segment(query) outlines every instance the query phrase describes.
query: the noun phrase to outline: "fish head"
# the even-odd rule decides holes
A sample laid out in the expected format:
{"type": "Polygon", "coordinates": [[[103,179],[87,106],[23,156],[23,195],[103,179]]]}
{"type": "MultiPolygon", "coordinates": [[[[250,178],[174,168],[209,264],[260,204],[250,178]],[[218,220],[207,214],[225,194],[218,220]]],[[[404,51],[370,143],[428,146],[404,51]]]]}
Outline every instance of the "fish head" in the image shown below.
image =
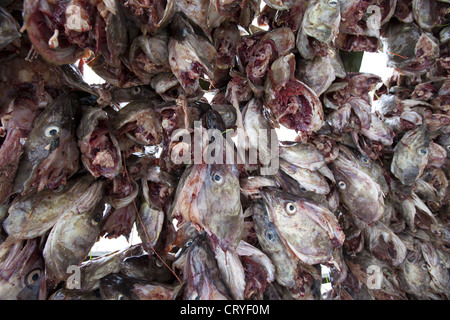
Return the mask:
{"type": "Polygon", "coordinates": [[[309,3],[307,11],[306,9],[303,25],[303,29],[307,35],[312,37],[324,43],[332,43],[337,34],[338,33],[341,15],[340,8],[340,4],[338,0],[316,0],[309,3]]]}
{"type": "Polygon", "coordinates": [[[345,156],[341,151],[339,155],[331,165],[336,182],[340,198],[350,212],[361,220],[367,223],[371,223],[380,219],[384,211],[384,199],[382,191],[379,185],[367,174],[358,168],[358,163],[352,159],[345,156]]]}
{"type": "Polygon", "coordinates": [[[209,234],[215,239],[222,248],[226,248],[229,246],[237,246],[242,237],[244,224],[243,212],[240,200],[239,174],[236,166],[227,164],[209,164],[206,170],[202,188],[196,200],[196,206],[199,211],[200,221],[209,234]]]}
{"type": "Polygon", "coordinates": [[[81,153],[81,159],[83,164],[94,177],[103,176],[107,178],[113,178],[122,170],[122,162],[119,144],[110,127],[109,122],[109,118],[107,112],[99,108],[89,108],[83,115],[77,130],[78,143],[81,153]]]}
{"type": "Polygon", "coordinates": [[[450,158],[450,134],[448,133],[447,133],[440,135],[435,141],[445,149],[447,158],[450,158]]]}
{"type": "Polygon", "coordinates": [[[21,37],[21,33],[19,31],[20,26],[16,20],[12,17],[10,13],[2,7],[0,7],[0,49],[2,49],[12,42],[21,37]]]}
{"type": "Polygon", "coordinates": [[[120,272],[125,275],[130,277],[144,280],[149,281],[156,281],[160,283],[171,283],[175,280],[174,276],[172,272],[156,255],[142,254],[143,255],[131,256],[126,258],[120,262],[120,272]]]}
{"type": "MultiPolygon", "coordinates": [[[[24,146],[24,154],[20,161],[14,184],[13,193],[22,193],[27,192],[33,185],[41,183],[35,179],[44,180],[49,178],[40,175],[39,170],[42,164],[47,160],[53,163],[56,160],[51,160],[51,156],[58,151],[65,153],[70,167],[72,158],[78,159],[78,150],[74,139],[75,133],[75,122],[78,111],[78,103],[77,99],[74,95],[64,94],[57,97],[41,114],[35,122],[32,130],[24,146]]],[[[64,174],[62,179],[67,178],[67,175],[75,168],[70,168],[65,176],[64,174]]],[[[58,182],[49,180],[48,183],[54,183],[58,187],[58,182]]],[[[50,176],[44,168],[42,168],[43,174],[47,173],[50,176]]]]}
{"type": "Polygon", "coordinates": [[[104,299],[109,300],[136,300],[137,296],[133,292],[133,287],[137,280],[117,273],[112,273],[100,279],[99,287],[101,295],[104,299]]]}
{"type": "Polygon", "coordinates": [[[345,236],[341,229],[335,216],[326,208],[318,204],[295,195],[289,194],[278,189],[272,188],[265,188],[262,193],[263,199],[267,207],[270,217],[287,247],[303,262],[307,264],[325,263],[332,260],[333,252],[344,243],[345,236]]]}
{"type": "Polygon", "coordinates": [[[391,265],[396,266],[400,265],[405,259],[407,250],[405,245],[397,235],[389,228],[381,222],[377,222],[370,225],[366,228],[366,232],[368,247],[372,254],[379,259],[384,261],[391,265]]]}
{"type": "Polygon", "coordinates": [[[0,296],[2,300],[37,300],[40,295],[41,289],[44,283],[44,262],[39,247],[39,238],[23,241],[18,241],[13,244],[7,257],[0,265],[1,269],[0,274],[0,296]]]}
{"type": "Polygon", "coordinates": [[[428,271],[428,266],[422,255],[420,251],[408,251],[406,258],[400,267],[400,274],[402,281],[406,283],[406,287],[405,290],[409,289],[415,292],[410,292],[410,293],[418,295],[422,294],[428,288],[430,284],[431,278],[428,271]]]}
{"type": "Polygon", "coordinates": [[[428,162],[428,157],[430,141],[426,126],[420,126],[414,130],[408,131],[397,144],[394,149],[394,156],[391,165],[391,171],[404,185],[412,185],[419,177],[423,172],[425,167],[428,162]]]}
{"type": "Polygon", "coordinates": [[[139,145],[145,146],[158,144],[162,141],[163,137],[162,119],[160,113],[154,110],[152,102],[146,101],[132,101],[122,108],[119,111],[115,116],[112,122],[112,128],[119,131],[119,136],[125,135],[126,138],[139,145]]]}
{"type": "Polygon", "coordinates": [[[277,251],[284,250],[284,245],[273,222],[270,221],[269,215],[265,206],[263,202],[259,201],[253,201],[249,208],[251,211],[252,219],[253,217],[254,226],[259,242],[264,249],[272,252],[277,251]]]}
{"type": "Polygon", "coordinates": [[[389,191],[389,187],[386,181],[385,177],[387,174],[382,167],[378,163],[371,159],[367,156],[363,154],[357,154],[355,158],[358,164],[358,168],[370,176],[380,187],[383,193],[387,195],[389,191]]]}
{"type": "Polygon", "coordinates": [[[426,262],[429,273],[433,282],[438,289],[441,290],[447,294],[450,292],[449,281],[449,273],[445,261],[441,260],[441,259],[437,251],[432,242],[428,241],[421,241],[419,245],[421,251],[424,258],[426,262]]]}
{"type": "Polygon", "coordinates": [[[212,246],[205,233],[201,233],[191,244],[186,254],[186,261],[183,273],[186,281],[186,285],[184,289],[184,298],[188,300],[222,299],[226,300],[231,298],[229,291],[222,279],[212,246]]]}

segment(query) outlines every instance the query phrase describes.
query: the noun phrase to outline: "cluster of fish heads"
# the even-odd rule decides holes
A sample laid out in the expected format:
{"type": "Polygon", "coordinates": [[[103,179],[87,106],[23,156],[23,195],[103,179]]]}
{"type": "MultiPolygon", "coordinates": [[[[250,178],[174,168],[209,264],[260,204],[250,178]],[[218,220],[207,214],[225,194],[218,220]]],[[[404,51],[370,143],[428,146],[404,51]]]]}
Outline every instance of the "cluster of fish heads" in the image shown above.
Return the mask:
{"type": "Polygon", "coordinates": [[[449,266],[450,158],[450,4],[443,0],[272,0],[92,1],[0,0],[0,300],[102,300],[212,300],[216,299],[255,300],[441,300],[450,298],[449,266]],[[377,75],[361,72],[355,64],[362,52],[385,52],[388,66],[395,71],[385,82],[377,75]],[[100,238],[130,237],[135,226],[141,242],[113,252],[92,252],[100,238]],[[83,76],[87,64],[105,83],[88,85],[83,76]],[[324,268],[330,269],[330,290],[322,287],[324,268]],[[281,137],[279,128],[287,130],[293,138],[281,137]],[[217,147],[229,137],[233,143],[217,147]]]}

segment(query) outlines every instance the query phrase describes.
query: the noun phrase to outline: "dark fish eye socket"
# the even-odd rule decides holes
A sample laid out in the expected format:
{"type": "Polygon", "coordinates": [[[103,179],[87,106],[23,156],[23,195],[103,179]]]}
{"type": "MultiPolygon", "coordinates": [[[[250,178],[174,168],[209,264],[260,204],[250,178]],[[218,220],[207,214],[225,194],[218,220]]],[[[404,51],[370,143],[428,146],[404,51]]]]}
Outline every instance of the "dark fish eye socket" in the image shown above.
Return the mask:
{"type": "Polygon", "coordinates": [[[367,164],[371,161],[366,157],[362,157],[361,159],[364,164],[367,164]]]}
{"type": "Polygon", "coordinates": [[[286,212],[290,215],[294,214],[296,211],[296,206],[292,203],[290,202],[286,204],[285,208],[286,212]]]}
{"type": "Polygon", "coordinates": [[[64,189],[64,185],[60,184],[62,185],[60,185],[56,188],[52,191],[57,193],[60,192],[64,189]]]}
{"type": "Polygon", "coordinates": [[[428,152],[426,148],[420,148],[419,150],[418,148],[418,153],[421,155],[426,155],[427,153],[428,152]]]}
{"type": "Polygon", "coordinates": [[[32,271],[28,274],[28,275],[26,279],[26,284],[28,285],[32,285],[36,283],[36,282],[40,280],[41,275],[41,271],[40,269],[36,269],[32,271]]]}
{"type": "Polygon", "coordinates": [[[345,189],[346,187],[346,183],[344,181],[340,181],[339,180],[338,185],[341,189],[345,189]]]}
{"type": "Polygon", "coordinates": [[[427,270],[428,269],[426,264],[423,264],[422,267],[423,270],[427,270]]]}
{"type": "Polygon", "coordinates": [[[132,89],[132,93],[136,95],[141,93],[141,89],[138,87],[133,87],[132,89]]]}
{"type": "Polygon", "coordinates": [[[46,137],[52,137],[60,133],[60,128],[56,126],[50,126],[45,129],[44,133],[46,137]]]}
{"type": "Polygon", "coordinates": [[[271,241],[274,240],[275,237],[272,231],[268,230],[266,233],[266,236],[267,240],[271,241]]]}
{"type": "Polygon", "coordinates": [[[215,173],[213,176],[213,181],[219,184],[223,184],[224,180],[222,175],[218,173],[215,173]]]}
{"type": "Polygon", "coordinates": [[[300,190],[304,192],[308,190],[304,187],[300,187],[300,190]]]}
{"type": "Polygon", "coordinates": [[[450,151],[450,145],[447,145],[446,148],[446,150],[450,151]]]}

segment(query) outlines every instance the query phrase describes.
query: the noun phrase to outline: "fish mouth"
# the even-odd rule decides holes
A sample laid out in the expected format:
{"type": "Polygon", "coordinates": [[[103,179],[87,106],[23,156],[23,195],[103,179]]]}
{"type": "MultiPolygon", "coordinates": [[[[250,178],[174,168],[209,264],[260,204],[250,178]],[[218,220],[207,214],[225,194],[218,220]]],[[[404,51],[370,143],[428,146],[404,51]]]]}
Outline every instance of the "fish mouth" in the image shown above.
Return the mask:
{"type": "Polygon", "coordinates": [[[419,177],[420,171],[419,167],[413,166],[415,167],[410,167],[404,170],[398,167],[396,168],[399,170],[396,170],[395,174],[404,185],[411,186],[417,179],[419,177]]]}
{"type": "Polygon", "coordinates": [[[267,210],[268,211],[270,212],[272,208],[273,194],[276,191],[269,187],[265,187],[261,189],[260,194],[265,205],[267,210]]]}

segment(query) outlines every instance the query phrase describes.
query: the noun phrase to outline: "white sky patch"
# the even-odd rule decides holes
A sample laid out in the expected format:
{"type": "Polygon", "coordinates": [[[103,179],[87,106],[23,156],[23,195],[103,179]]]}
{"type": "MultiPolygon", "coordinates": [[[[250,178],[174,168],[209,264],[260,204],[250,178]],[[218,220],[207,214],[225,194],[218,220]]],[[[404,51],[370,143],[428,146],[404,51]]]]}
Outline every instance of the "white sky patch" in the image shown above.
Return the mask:
{"type": "Polygon", "coordinates": [[[83,67],[83,77],[86,82],[87,83],[91,85],[96,84],[102,84],[106,82],[103,78],[99,77],[87,64],[84,64],[83,67]]]}
{"type": "Polygon", "coordinates": [[[204,96],[207,100],[210,103],[214,97],[216,93],[211,91],[212,92],[206,92],[204,95],[204,96]]]}
{"type": "Polygon", "coordinates": [[[289,129],[282,125],[281,124],[279,128],[275,128],[275,131],[279,140],[282,141],[288,142],[291,141],[296,141],[296,138],[298,138],[298,134],[294,131],[296,130],[289,129]]]}
{"type": "MultiPolygon", "coordinates": [[[[328,279],[328,281],[330,281],[330,268],[324,265],[321,265],[321,273],[322,279],[328,279]]],[[[331,290],[332,289],[332,285],[331,282],[327,282],[328,283],[322,283],[321,288],[321,293],[322,295],[331,290]]]]}
{"type": "Polygon", "coordinates": [[[102,254],[106,252],[113,252],[113,251],[125,249],[132,245],[138,244],[142,242],[137,232],[136,228],[136,224],[134,224],[131,233],[129,237],[129,242],[123,235],[115,239],[110,239],[102,237],[95,243],[90,252],[95,255],[95,253],[100,253],[102,254]]]}
{"type": "Polygon", "coordinates": [[[387,56],[382,52],[370,53],[372,52],[365,52],[363,56],[362,63],[361,62],[360,72],[372,73],[381,77],[383,81],[387,81],[395,69],[387,67],[387,56]]]}
{"type": "MultiPolygon", "coordinates": [[[[366,51],[363,56],[362,63],[361,62],[360,72],[372,73],[381,77],[383,82],[386,83],[393,73],[394,69],[387,67],[387,55],[382,52],[371,53],[366,51]]],[[[376,102],[374,102],[374,92],[376,89],[372,92],[369,92],[369,95],[372,101],[372,111],[376,111],[376,102]]]]}

